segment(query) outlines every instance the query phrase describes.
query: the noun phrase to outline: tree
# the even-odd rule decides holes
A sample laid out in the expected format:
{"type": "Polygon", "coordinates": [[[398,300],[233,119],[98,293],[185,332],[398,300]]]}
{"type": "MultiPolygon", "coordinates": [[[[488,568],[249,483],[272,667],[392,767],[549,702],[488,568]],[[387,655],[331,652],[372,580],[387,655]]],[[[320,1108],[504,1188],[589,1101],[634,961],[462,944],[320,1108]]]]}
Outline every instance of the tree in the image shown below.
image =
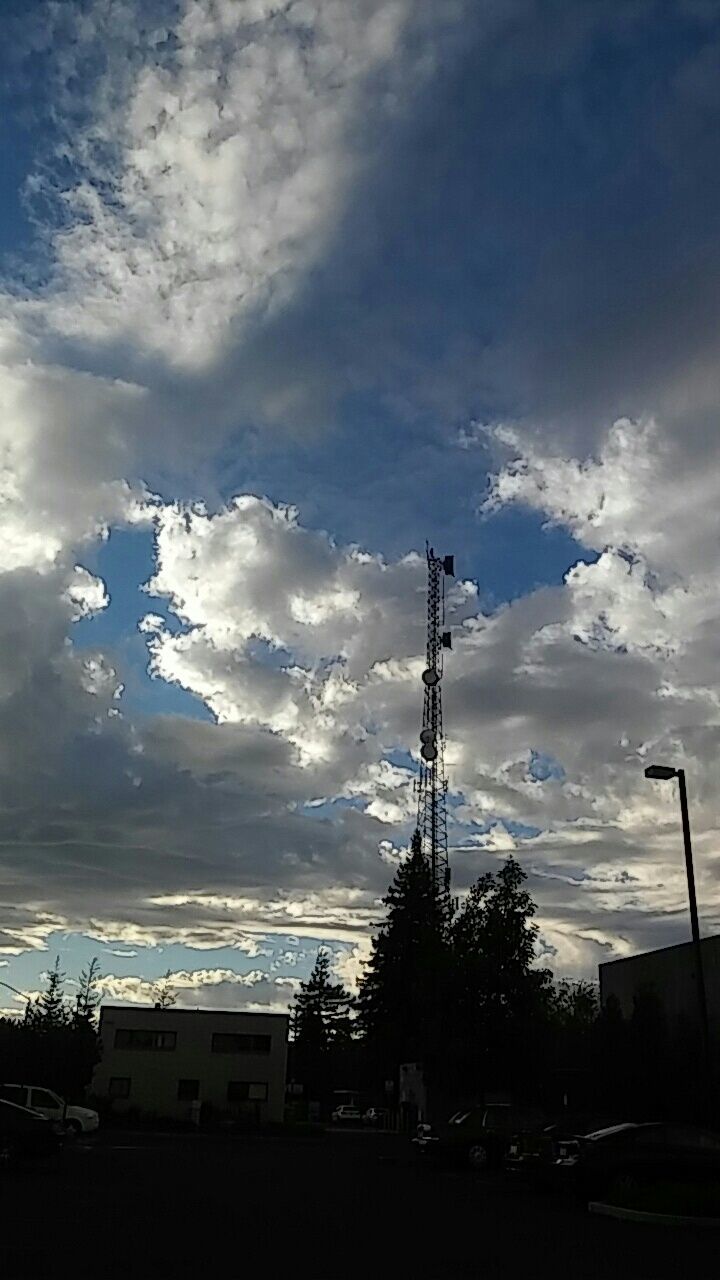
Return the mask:
{"type": "Polygon", "coordinates": [[[344,1067],[347,1056],[344,1052],[351,1043],[353,1028],[351,1012],[353,1000],[343,984],[331,981],[329,951],[322,947],[318,952],[313,970],[296,995],[292,1018],[294,1036],[293,1049],[293,1070],[305,1088],[307,1100],[328,1106],[333,1088],[338,1086],[340,1074],[344,1067]]]}
{"type": "Polygon", "coordinates": [[[28,1002],[25,1013],[25,1022],[38,1030],[48,1031],[66,1026],[68,1022],[68,1011],[65,1003],[64,990],[65,975],[60,969],[59,955],[52,970],[46,974],[46,988],[36,1001],[28,1002]]]}
{"type": "Polygon", "coordinates": [[[152,996],[155,1007],[163,1009],[171,1007],[175,1005],[177,1001],[177,995],[171,981],[171,970],[168,968],[163,977],[154,983],[152,989],[152,996]]]}
{"type": "Polygon", "coordinates": [[[438,892],[428,862],[422,853],[420,835],[416,830],[411,845],[410,856],[400,865],[384,901],[388,913],[373,944],[371,956],[360,984],[358,1003],[360,1028],[375,1054],[378,1071],[395,1079],[399,1063],[417,1060],[425,1065],[427,1079],[432,1076],[442,1055],[449,960],[448,938],[449,908],[445,895],[438,892]]]}
{"type": "Polygon", "coordinates": [[[322,947],[317,954],[315,964],[308,980],[301,983],[299,992],[296,996],[293,1018],[295,1043],[299,1046],[324,1052],[337,1045],[346,1043],[352,1034],[351,1012],[353,1001],[349,993],[341,983],[333,983],[330,979],[330,952],[322,947]]]}
{"type": "Polygon", "coordinates": [[[532,921],[536,905],[523,885],[527,875],[511,856],[495,874],[485,873],[472,887],[452,926],[454,1026],[453,1056],[459,1078],[455,1083],[474,1093],[486,1087],[519,1087],[530,1076],[527,1067],[528,1050],[538,1033],[550,994],[550,972],[533,967],[538,929],[532,921]]]}
{"type": "Polygon", "coordinates": [[[599,1014],[599,993],[597,984],[586,980],[575,980],[561,979],[554,986],[551,997],[553,1014],[556,1021],[561,1026],[579,1031],[586,1030],[593,1026],[599,1014]]]}
{"type": "Polygon", "coordinates": [[[98,986],[101,976],[98,958],[94,956],[87,967],[81,971],[78,981],[78,987],[73,1015],[74,1026],[78,1029],[84,1027],[95,1030],[100,997],[98,986]]]}
{"type": "Polygon", "coordinates": [[[599,993],[597,984],[589,981],[561,979],[555,983],[549,993],[545,1064],[549,1074],[546,1099],[554,1105],[563,1105],[576,1110],[585,1108],[596,1091],[595,1086],[597,1040],[596,1030],[599,1013],[599,993]]]}
{"type": "Polygon", "coordinates": [[[94,1014],[97,1003],[96,986],[99,974],[97,961],[93,961],[81,975],[74,1010],[65,1001],[63,988],[64,978],[58,957],[52,970],[47,974],[45,991],[34,1001],[27,1004],[24,1022],[4,1029],[3,1061],[11,1077],[52,1087],[70,1101],[82,1100],[99,1056],[99,1044],[94,1023],[94,1014]]]}

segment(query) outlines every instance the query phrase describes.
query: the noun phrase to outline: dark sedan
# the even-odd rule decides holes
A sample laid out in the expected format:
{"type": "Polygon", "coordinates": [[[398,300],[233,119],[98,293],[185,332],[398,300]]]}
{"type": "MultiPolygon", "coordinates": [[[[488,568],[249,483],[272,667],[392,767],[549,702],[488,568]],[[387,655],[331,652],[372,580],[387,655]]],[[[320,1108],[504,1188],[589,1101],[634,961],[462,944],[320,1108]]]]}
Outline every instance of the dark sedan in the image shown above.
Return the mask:
{"type": "Polygon", "coordinates": [[[612,1118],[589,1113],[567,1112],[540,1127],[530,1127],[515,1133],[511,1137],[505,1164],[508,1171],[514,1174],[519,1173],[538,1176],[547,1175],[558,1161],[560,1146],[577,1140],[578,1136],[597,1131],[612,1124],[612,1118]]]}
{"type": "Polygon", "coordinates": [[[586,1196],[602,1196],[626,1185],[645,1185],[667,1180],[710,1182],[720,1179],[720,1136],[708,1130],[681,1123],[657,1122],[651,1123],[615,1125],[574,1139],[559,1142],[556,1166],[559,1175],[564,1176],[586,1196]]]}
{"type": "Polygon", "coordinates": [[[537,1127],[542,1117],[537,1108],[527,1108],[507,1103],[496,1103],[482,1106],[470,1106],[457,1111],[447,1122],[436,1129],[421,1124],[415,1142],[426,1158],[438,1163],[464,1164],[477,1169],[498,1169],[505,1160],[512,1134],[520,1128],[537,1127]]]}
{"type": "Polygon", "coordinates": [[[58,1152],[62,1143],[62,1136],[57,1126],[44,1117],[31,1110],[0,1099],[0,1169],[14,1166],[27,1160],[52,1156],[58,1152]]]}

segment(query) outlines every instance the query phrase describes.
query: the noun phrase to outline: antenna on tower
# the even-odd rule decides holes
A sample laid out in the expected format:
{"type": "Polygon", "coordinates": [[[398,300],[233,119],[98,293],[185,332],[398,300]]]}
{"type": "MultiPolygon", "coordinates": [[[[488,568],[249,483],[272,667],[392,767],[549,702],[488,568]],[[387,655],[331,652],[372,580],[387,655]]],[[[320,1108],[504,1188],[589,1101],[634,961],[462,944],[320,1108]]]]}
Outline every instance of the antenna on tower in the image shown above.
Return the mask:
{"type": "Polygon", "coordinates": [[[448,893],[450,880],[447,840],[447,780],[445,774],[441,685],[443,672],[443,650],[451,648],[451,632],[445,630],[444,585],[445,576],[454,577],[454,556],[437,557],[433,548],[425,544],[428,570],[426,667],[422,675],[424,690],[423,723],[420,735],[420,773],[418,781],[418,809],[417,828],[420,835],[422,852],[430,864],[434,884],[438,893],[448,893]]]}

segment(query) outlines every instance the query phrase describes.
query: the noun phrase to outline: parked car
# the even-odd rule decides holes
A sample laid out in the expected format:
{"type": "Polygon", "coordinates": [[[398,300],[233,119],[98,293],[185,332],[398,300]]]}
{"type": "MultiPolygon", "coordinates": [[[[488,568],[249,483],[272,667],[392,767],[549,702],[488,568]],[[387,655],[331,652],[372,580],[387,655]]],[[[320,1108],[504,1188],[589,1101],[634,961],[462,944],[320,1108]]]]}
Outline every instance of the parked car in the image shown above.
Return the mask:
{"type": "Polygon", "coordinates": [[[331,1113],[331,1120],[333,1123],[348,1124],[356,1124],[360,1123],[362,1119],[362,1115],[360,1111],[357,1107],[347,1104],[341,1104],[331,1113]]]}
{"type": "Polygon", "coordinates": [[[522,1107],[507,1102],[465,1108],[454,1113],[446,1123],[436,1129],[426,1124],[419,1125],[414,1141],[425,1156],[437,1162],[465,1164],[475,1168],[499,1168],[504,1162],[512,1135],[520,1129],[537,1128],[543,1117],[538,1108],[522,1107]]]}
{"type": "Polygon", "coordinates": [[[378,1127],[382,1127],[386,1125],[388,1120],[388,1113],[387,1109],[374,1107],[369,1107],[362,1116],[363,1124],[369,1126],[378,1127]]]}
{"type": "Polygon", "coordinates": [[[578,1136],[610,1126],[611,1118],[585,1113],[568,1112],[548,1123],[523,1129],[511,1135],[504,1167],[511,1173],[535,1176],[550,1175],[559,1157],[560,1144],[576,1140],[578,1136]]]}
{"type": "Polygon", "coordinates": [[[609,1127],[558,1143],[556,1166],[559,1175],[586,1196],[602,1196],[626,1184],[647,1184],[668,1179],[683,1181],[707,1181],[720,1179],[720,1138],[717,1134],[693,1125],[668,1122],[638,1124],[628,1123],[609,1127]]]}
{"type": "Polygon", "coordinates": [[[26,1160],[50,1156],[58,1152],[62,1141],[62,1129],[56,1122],[52,1122],[41,1116],[36,1112],[0,1099],[0,1168],[9,1168],[26,1160]]]}
{"type": "Polygon", "coordinates": [[[99,1127],[99,1115],[96,1111],[86,1107],[68,1104],[57,1093],[47,1088],[33,1085],[11,1084],[2,1084],[0,1088],[0,1099],[25,1107],[38,1113],[49,1120],[61,1123],[68,1132],[76,1135],[94,1132],[99,1127]]]}

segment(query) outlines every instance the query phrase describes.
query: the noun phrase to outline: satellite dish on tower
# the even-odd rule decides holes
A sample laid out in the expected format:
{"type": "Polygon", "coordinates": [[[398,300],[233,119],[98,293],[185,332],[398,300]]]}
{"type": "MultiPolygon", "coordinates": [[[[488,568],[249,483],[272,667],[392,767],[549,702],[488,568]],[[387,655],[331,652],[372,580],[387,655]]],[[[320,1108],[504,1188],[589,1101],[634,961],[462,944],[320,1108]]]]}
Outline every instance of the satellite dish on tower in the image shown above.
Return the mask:
{"type": "Polygon", "coordinates": [[[423,728],[420,734],[420,739],[421,743],[425,744],[434,742],[435,734],[431,728],[423,728]]]}
{"type": "Polygon", "coordinates": [[[440,677],[438,672],[432,668],[428,668],[422,672],[422,679],[424,684],[429,687],[432,687],[438,683],[440,677]]]}
{"type": "Polygon", "coordinates": [[[425,743],[421,748],[421,755],[424,760],[428,762],[433,762],[437,757],[437,749],[433,742],[429,743],[425,743]]]}

